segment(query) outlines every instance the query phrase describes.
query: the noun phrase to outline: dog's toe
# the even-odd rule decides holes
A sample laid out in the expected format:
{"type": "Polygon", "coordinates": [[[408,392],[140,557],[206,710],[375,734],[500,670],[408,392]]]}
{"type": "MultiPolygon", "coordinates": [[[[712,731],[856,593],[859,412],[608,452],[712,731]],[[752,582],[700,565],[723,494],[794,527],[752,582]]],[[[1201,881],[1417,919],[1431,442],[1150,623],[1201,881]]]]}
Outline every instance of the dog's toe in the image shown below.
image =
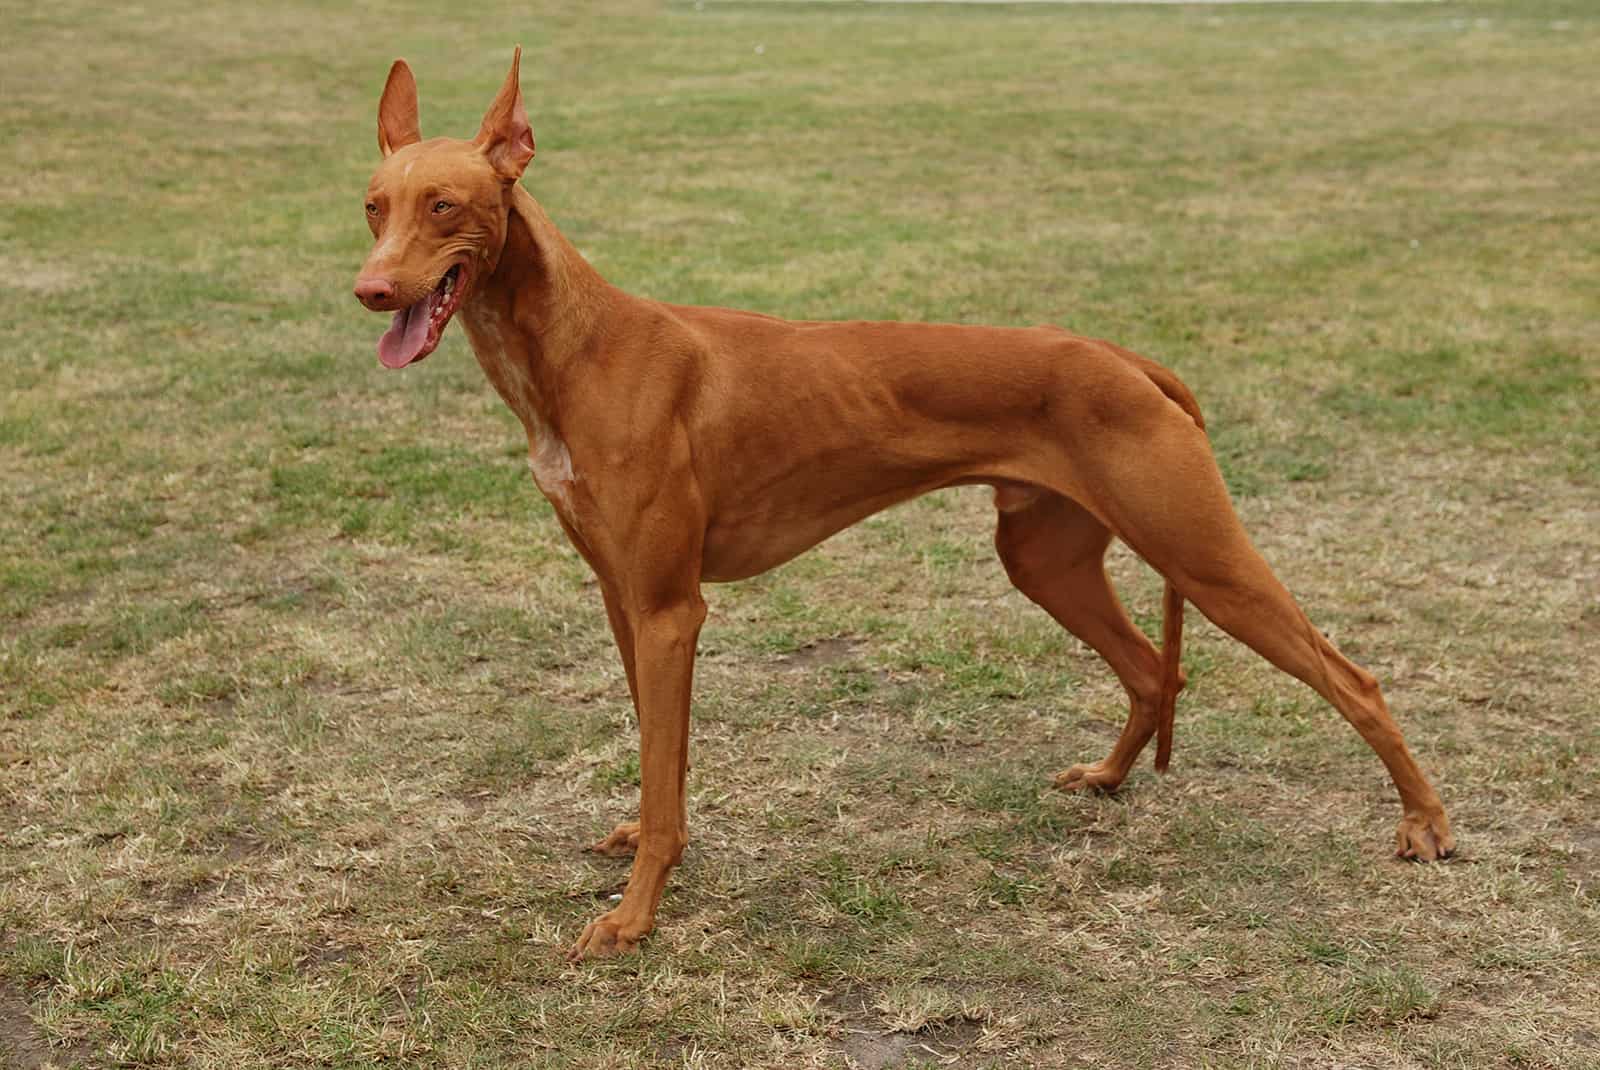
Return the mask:
{"type": "Polygon", "coordinates": [[[620,921],[621,915],[618,910],[604,914],[586,926],[576,942],[566,953],[567,962],[575,963],[588,959],[604,958],[630,953],[636,950],[640,941],[648,927],[630,926],[620,921]]]}
{"type": "Polygon", "coordinates": [[[1422,862],[1438,861],[1450,857],[1455,851],[1455,840],[1447,817],[1442,810],[1436,813],[1407,813],[1399,824],[1396,834],[1396,856],[1422,862]]]}
{"type": "Polygon", "coordinates": [[[1124,777],[1115,770],[1107,768],[1105,762],[1075,765],[1055,776],[1054,784],[1057,789],[1067,791],[1097,790],[1104,792],[1114,792],[1120,785],[1124,777]]]}
{"type": "Polygon", "coordinates": [[[595,853],[611,856],[625,856],[634,854],[638,847],[640,835],[640,823],[635,821],[621,823],[604,839],[590,846],[588,850],[595,853]]]}

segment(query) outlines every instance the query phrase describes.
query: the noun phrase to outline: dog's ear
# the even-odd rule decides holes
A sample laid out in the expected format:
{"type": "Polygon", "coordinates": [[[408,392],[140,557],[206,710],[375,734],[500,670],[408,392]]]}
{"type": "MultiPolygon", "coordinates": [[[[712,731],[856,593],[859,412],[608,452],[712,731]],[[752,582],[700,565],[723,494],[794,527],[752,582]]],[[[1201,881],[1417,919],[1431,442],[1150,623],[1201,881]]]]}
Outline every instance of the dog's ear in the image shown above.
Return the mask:
{"type": "Polygon", "coordinates": [[[486,113],[475,142],[482,150],[498,174],[509,183],[518,180],[535,153],[534,140],[522,99],[519,76],[521,50],[519,45],[515,51],[511,67],[505,82],[486,113]]]}
{"type": "Polygon", "coordinates": [[[378,140],[382,155],[386,157],[403,147],[421,140],[418,113],[418,97],[416,83],[410,68],[404,59],[397,59],[392,66],[379,102],[378,115],[378,140]]]}

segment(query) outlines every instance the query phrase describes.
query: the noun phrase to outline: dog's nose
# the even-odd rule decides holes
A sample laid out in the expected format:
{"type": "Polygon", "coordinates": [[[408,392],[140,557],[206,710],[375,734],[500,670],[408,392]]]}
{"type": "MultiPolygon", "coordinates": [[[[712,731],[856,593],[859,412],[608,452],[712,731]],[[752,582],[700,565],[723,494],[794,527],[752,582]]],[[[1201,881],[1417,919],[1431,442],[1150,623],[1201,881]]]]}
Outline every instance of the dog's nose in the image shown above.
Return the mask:
{"type": "Polygon", "coordinates": [[[390,280],[379,278],[358,278],[353,291],[357,299],[370,309],[377,309],[394,299],[395,287],[390,280]]]}

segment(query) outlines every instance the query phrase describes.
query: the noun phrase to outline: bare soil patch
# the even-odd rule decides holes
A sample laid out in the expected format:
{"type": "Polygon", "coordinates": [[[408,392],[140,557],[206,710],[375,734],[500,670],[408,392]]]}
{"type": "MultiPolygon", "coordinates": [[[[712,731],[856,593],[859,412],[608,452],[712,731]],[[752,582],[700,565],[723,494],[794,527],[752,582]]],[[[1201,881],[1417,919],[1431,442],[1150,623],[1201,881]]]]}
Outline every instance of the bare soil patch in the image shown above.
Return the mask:
{"type": "Polygon", "coordinates": [[[4,982],[0,982],[0,1068],[7,1070],[45,1070],[52,1066],[80,1062],[88,1056],[83,1049],[58,1049],[53,1052],[51,1046],[33,1018],[28,1000],[21,992],[4,982]]]}

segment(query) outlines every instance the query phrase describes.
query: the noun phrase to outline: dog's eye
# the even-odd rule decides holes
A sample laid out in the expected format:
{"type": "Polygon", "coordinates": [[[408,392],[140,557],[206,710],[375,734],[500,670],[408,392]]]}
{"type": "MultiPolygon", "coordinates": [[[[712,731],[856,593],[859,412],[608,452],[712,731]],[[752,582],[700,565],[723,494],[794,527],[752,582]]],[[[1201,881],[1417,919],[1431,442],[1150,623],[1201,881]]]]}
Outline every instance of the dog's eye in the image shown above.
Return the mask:
{"type": "Polygon", "coordinates": [[[378,206],[373,202],[366,202],[365,209],[369,216],[375,216],[378,212],[378,206]]]}
{"type": "Polygon", "coordinates": [[[442,214],[450,210],[453,206],[449,201],[441,200],[434,204],[433,209],[434,214],[442,214]]]}

